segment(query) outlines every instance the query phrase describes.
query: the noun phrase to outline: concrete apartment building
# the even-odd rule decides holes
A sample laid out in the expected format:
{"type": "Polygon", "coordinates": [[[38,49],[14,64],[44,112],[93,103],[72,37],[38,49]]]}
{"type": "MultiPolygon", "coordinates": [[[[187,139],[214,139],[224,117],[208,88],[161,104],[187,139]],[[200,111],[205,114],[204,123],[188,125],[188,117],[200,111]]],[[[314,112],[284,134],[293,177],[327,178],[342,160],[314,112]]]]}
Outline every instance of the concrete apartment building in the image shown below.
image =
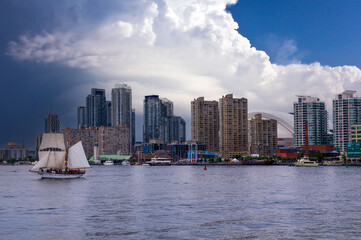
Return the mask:
{"type": "Polygon", "coordinates": [[[22,160],[27,158],[28,156],[28,151],[26,147],[17,145],[15,142],[9,142],[6,148],[7,149],[0,149],[0,159],[7,161],[13,159],[18,160],[22,160]]]}
{"type": "Polygon", "coordinates": [[[340,151],[347,152],[347,145],[350,140],[350,126],[356,124],[361,123],[361,97],[356,97],[353,95],[357,92],[348,90],[340,94],[336,95],[333,101],[333,142],[336,149],[337,147],[340,151]]]}
{"type": "Polygon", "coordinates": [[[225,158],[229,158],[235,155],[240,154],[249,154],[248,143],[248,103],[246,98],[233,98],[233,94],[229,94],[222,97],[219,101],[219,121],[220,129],[219,133],[220,141],[220,151],[221,157],[225,158]]]}
{"type": "Polygon", "coordinates": [[[249,138],[250,154],[257,154],[261,155],[270,153],[272,149],[277,149],[277,121],[273,119],[262,120],[262,114],[256,114],[255,117],[249,120],[249,138]]]}
{"type": "Polygon", "coordinates": [[[219,153],[219,120],[218,101],[205,101],[203,96],[198,98],[191,102],[191,118],[192,130],[191,128],[192,141],[196,141],[200,144],[206,145],[206,151],[219,153]]]}
{"type": "MultiPolygon", "coordinates": [[[[69,142],[71,146],[81,140],[87,157],[93,156],[95,143],[98,143],[99,149],[99,155],[112,155],[116,154],[129,155],[129,130],[126,126],[122,125],[117,127],[105,127],[103,126],[96,128],[95,127],[86,129],[69,129],[69,142]]],[[[67,129],[62,129],[62,133],[64,134],[66,142],[67,129]]]]}

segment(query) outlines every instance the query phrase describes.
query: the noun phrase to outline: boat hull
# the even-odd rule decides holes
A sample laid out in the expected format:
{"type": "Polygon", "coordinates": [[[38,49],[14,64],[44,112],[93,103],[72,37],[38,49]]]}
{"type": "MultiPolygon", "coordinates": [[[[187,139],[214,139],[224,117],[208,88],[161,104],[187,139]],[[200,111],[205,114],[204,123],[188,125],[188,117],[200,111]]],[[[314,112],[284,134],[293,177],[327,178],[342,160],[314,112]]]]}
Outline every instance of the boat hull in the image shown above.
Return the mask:
{"type": "Polygon", "coordinates": [[[74,174],[66,173],[58,174],[60,173],[39,173],[41,179],[74,179],[82,177],[85,173],[74,174]]]}
{"type": "Polygon", "coordinates": [[[301,167],[318,167],[319,166],[318,163],[307,163],[309,164],[300,163],[296,162],[294,165],[294,166],[301,167]]]}

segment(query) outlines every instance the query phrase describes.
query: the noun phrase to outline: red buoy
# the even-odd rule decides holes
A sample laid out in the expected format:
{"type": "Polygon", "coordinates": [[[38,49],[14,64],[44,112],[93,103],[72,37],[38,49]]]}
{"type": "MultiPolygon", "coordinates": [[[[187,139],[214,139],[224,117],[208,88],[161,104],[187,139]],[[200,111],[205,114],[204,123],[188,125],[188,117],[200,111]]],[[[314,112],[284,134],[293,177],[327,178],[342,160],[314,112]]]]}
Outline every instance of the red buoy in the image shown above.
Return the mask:
{"type": "Polygon", "coordinates": [[[207,170],[206,163],[204,169],[205,170],[207,170]]]}

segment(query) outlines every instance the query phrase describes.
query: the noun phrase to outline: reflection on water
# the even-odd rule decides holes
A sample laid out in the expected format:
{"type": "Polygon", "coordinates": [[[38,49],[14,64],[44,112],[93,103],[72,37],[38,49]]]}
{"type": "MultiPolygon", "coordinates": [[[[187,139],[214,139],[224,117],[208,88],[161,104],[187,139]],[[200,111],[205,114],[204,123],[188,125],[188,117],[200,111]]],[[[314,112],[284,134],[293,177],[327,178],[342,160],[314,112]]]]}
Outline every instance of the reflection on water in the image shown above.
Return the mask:
{"type": "Polygon", "coordinates": [[[329,167],[307,168],[299,168],[284,166],[246,166],[236,167],[208,166],[208,170],[204,171],[202,166],[178,166],[164,167],[130,166],[93,166],[83,178],[71,180],[39,180],[37,174],[27,172],[31,166],[0,166],[0,181],[2,185],[0,195],[0,239],[173,239],[353,239],[361,239],[361,168],[329,167]]]}

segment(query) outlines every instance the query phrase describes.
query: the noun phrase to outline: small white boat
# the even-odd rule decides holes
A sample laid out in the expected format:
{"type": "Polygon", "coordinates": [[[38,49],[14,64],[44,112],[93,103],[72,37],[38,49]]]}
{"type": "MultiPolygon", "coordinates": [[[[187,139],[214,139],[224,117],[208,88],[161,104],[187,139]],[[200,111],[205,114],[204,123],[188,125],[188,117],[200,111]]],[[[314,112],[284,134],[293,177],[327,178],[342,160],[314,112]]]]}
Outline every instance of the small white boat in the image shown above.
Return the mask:
{"type": "Polygon", "coordinates": [[[150,164],[146,163],[144,163],[140,165],[144,166],[150,166],[150,164]]]}
{"type": "Polygon", "coordinates": [[[114,162],[110,160],[107,160],[102,164],[108,166],[114,165],[114,162]]]}
{"type": "Polygon", "coordinates": [[[125,159],[122,163],[123,166],[130,166],[130,162],[126,160],[125,159]]]}
{"type": "Polygon", "coordinates": [[[317,167],[318,165],[319,164],[315,161],[308,160],[310,159],[308,157],[304,157],[300,159],[295,163],[295,166],[304,167],[317,167]]]}

